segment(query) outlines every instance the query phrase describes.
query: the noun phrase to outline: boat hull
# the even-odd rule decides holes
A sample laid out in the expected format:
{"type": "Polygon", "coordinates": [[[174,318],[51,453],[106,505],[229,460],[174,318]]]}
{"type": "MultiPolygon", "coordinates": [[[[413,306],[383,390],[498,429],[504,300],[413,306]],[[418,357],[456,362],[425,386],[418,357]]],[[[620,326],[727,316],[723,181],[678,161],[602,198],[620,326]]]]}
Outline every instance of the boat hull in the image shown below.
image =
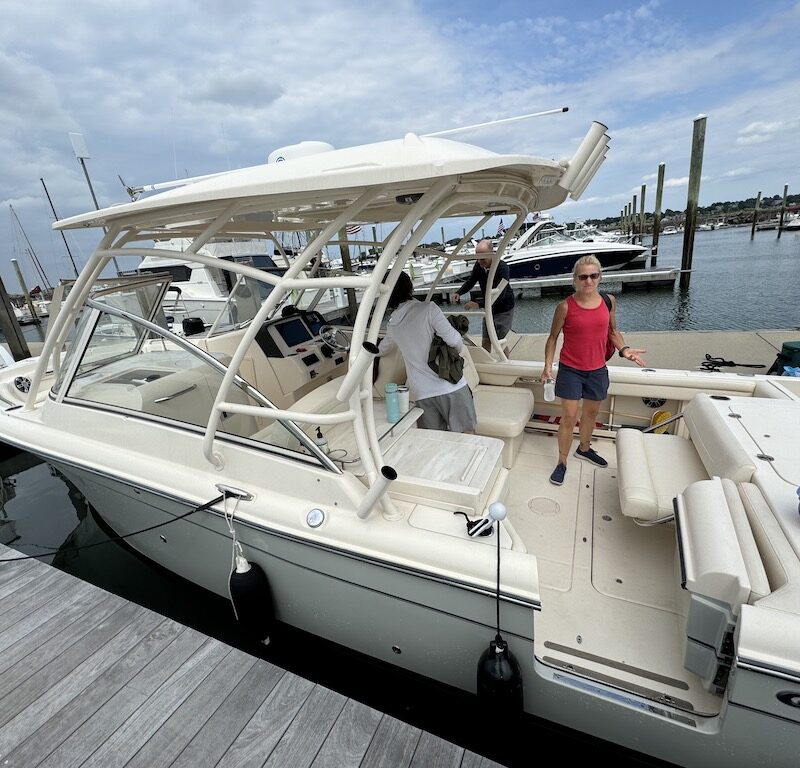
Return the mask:
{"type": "Polygon", "coordinates": [[[573,248],[567,251],[553,249],[542,252],[541,248],[532,248],[510,254],[505,259],[508,264],[511,279],[527,279],[565,274],[570,273],[578,259],[586,255],[595,255],[604,270],[618,269],[644,253],[644,247],[625,244],[601,243],[586,243],[586,247],[578,250],[573,248]]]}
{"type": "MultiPolygon", "coordinates": [[[[278,620],[372,657],[469,692],[475,692],[477,661],[494,635],[494,598],[489,592],[371,558],[317,544],[264,527],[236,525],[246,556],[261,566],[269,581],[278,620]]],[[[539,607],[512,601],[502,601],[502,632],[521,667],[526,712],[653,756],[687,766],[787,765],[798,725],[775,715],[730,703],[723,716],[707,717],[677,710],[666,703],[621,691],[612,675],[594,680],[582,674],[579,657],[573,666],[556,663],[545,654],[535,656],[534,635],[539,607]],[[776,745],[774,754],[764,755],[764,744],[776,745]]],[[[224,519],[216,512],[204,512],[128,539],[128,543],[150,560],[208,590],[227,597],[231,544],[224,519]]],[[[114,531],[123,534],[172,519],[192,508],[184,502],[60,461],[56,467],[80,489],[103,519],[114,531]]],[[[757,685],[764,689],[766,675],[758,675],[757,685]]]]}

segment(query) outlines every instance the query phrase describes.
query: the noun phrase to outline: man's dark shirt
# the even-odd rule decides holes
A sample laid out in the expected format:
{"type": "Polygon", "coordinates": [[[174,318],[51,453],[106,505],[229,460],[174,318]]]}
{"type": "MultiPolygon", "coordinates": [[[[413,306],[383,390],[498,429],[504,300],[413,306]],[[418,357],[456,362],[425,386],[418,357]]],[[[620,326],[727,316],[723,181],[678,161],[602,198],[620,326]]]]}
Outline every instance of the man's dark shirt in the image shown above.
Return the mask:
{"type": "MultiPolygon", "coordinates": [[[[484,302],[487,295],[486,289],[488,278],[488,271],[481,266],[480,262],[476,261],[469,277],[457,292],[461,296],[468,292],[477,282],[483,292],[484,302]]],[[[509,311],[515,306],[513,291],[508,283],[504,289],[493,303],[492,308],[493,313],[497,314],[509,311]]],[[[496,287],[505,278],[508,282],[510,274],[508,264],[504,261],[499,261],[492,287],[496,287]]]]}

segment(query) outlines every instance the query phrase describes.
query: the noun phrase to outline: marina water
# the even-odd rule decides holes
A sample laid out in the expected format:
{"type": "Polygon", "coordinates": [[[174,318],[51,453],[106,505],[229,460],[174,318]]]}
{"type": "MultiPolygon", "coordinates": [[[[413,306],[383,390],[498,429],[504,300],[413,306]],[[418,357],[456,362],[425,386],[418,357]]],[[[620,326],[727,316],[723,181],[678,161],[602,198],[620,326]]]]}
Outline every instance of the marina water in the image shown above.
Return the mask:
{"type": "MultiPolygon", "coordinates": [[[[52,468],[27,454],[6,453],[0,462],[2,505],[0,512],[0,541],[97,585],[247,651],[272,660],[275,664],[507,765],[531,765],[544,743],[559,749],[564,757],[612,757],[617,765],[660,765],[655,761],[618,750],[579,734],[526,716],[523,723],[497,723],[487,712],[479,713],[472,697],[406,674],[319,639],[281,627],[269,647],[254,645],[238,632],[228,602],[195,587],[135,555],[128,547],[114,543],[74,550],[107,540],[112,534],[100,524],[80,492],[52,468]]],[[[738,330],[797,327],[800,323],[797,296],[797,271],[800,264],[800,234],[761,232],[751,241],[748,227],[696,233],[693,276],[688,290],[658,288],[626,292],[619,302],[619,322],[625,331],[676,330],[738,330]]],[[[520,299],[517,304],[514,326],[519,332],[547,332],[559,296],[520,299]]],[[[661,240],[658,266],[680,266],[682,235],[671,235],[661,240]]],[[[37,328],[25,328],[26,338],[37,340],[37,328]]],[[[477,659],[464,662],[477,665],[477,659]]]]}

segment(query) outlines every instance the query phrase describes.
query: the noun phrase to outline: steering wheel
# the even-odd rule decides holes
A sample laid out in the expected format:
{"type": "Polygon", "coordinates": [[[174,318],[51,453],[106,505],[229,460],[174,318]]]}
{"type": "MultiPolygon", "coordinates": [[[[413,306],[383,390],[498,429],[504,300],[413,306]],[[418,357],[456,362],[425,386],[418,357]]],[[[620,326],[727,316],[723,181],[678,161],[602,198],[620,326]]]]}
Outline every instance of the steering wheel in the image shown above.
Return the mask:
{"type": "Polygon", "coordinates": [[[350,351],[350,342],[348,337],[342,330],[330,325],[322,325],[319,330],[319,334],[323,342],[331,348],[346,352],[350,351]]]}

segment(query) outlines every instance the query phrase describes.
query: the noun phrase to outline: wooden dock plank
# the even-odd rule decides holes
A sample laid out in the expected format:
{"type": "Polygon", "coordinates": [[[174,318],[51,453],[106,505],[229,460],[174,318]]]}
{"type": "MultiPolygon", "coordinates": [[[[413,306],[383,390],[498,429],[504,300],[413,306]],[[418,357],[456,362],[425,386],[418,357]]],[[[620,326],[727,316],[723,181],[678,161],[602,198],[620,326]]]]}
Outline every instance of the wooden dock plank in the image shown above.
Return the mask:
{"type": "Polygon", "coordinates": [[[126,768],[150,768],[156,764],[170,765],[198,732],[202,729],[224,699],[251,670],[256,663],[257,659],[233,648],[228,654],[183,702],[126,765],[126,768]]]}
{"type": "Polygon", "coordinates": [[[289,765],[301,768],[311,765],[347,701],[346,697],[331,690],[316,685],[265,763],[265,768],[278,768],[289,765]]]}
{"type": "Polygon", "coordinates": [[[98,602],[98,596],[87,583],[79,582],[75,590],[58,601],[52,601],[19,621],[0,635],[0,672],[11,666],[24,655],[36,649],[49,638],[68,626],[89,610],[91,606],[98,602]]]}
{"type": "Polygon", "coordinates": [[[46,603],[55,599],[69,587],[71,583],[59,578],[60,574],[56,569],[51,569],[41,574],[37,574],[37,578],[0,600],[0,633],[46,603]]]}
{"type": "Polygon", "coordinates": [[[82,691],[111,665],[121,658],[125,653],[161,621],[162,617],[131,604],[123,606],[84,638],[30,679],[37,678],[36,684],[18,688],[2,701],[4,711],[8,700],[12,699],[9,712],[17,711],[0,729],[0,753],[8,752],[26,738],[82,691]]]}
{"type": "Polygon", "coordinates": [[[382,713],[365,705],[350,699],[346,704],[312,764],[312,768],[359,768],[382,717],[382,713]]]}
{"type": "Polygon", "coordinates": [[[218,763],[218,768],[261,768],[314,687],[313,682],[288,674],[284,675],[218,763]]]}
{"type": "Polygon", "coordinates": [[[87,768],[123,768],[148,740],[211,672],[232,650],[228,647],[209,637],[198,650],[151,696],[83,764],[87,768]]]}
{"type": "Polygon", "coordinates": [[[469,751],[465,751],[461,764],[461,768],[504,768],[501,764],[497,763],[475,753],[469,751]]]}
{"type": "MultiPolygon", "coordinates": [[[[40,727],[7,756],[10,764],[23,765],[27,768],[35,768],[66,740],[70,735],[93,715],[133,677],[183,631],[184,627],[169,619],[163,619],[161,623],[137,644],[116,664],[107,670],[55,715],[40,727]]],[[[143,698],[138,695],[137,706],[143,698]]]]}
{"type": "Polygon", "coordinates": [[[427,732],[422,732],[411,763],[412,768],[457,768],[461,765],[464,752],[463,748],[434,736],[427,732]]]}
{"type": "Polygon", "coordinates": [[[195,768],[205,762],[210,765],[216,765],[220,759],[271,692],[285,673],[283,670],[265,661],[259,661],[246,676],[226,698],[202,730],[198,732],[173,763],[171,768],[195,768]]]}
{"type": "Polygon", "coordinates": [[[422,732],[421,730],[385,714],[379,724],[371,743],[361,764],[363,768],[403,768],[410,765],[422,732]]]}
{"type": "MultiPolygon", "coordinates": [[[[4,697],[38,672],[49,666],[53,669],[53,660],[59,658],[64,653],[94,630],[94,628],[121,608],[123,604],[121,600],[111,596],[100,604],[94,606],[95,610],[89,614],[84,614],[84,620],[71,622],[63,631],[26,653],[25,638],[21,639],[16,645],[8,649],[9,658],[22,655],[13,666],[4,671],[0,679],[0,697],[4,697]]],[[[44,690],[44,686],[39,686],[39,690],[44,690]]]]}
{"type": "Polygon", "coordinates": [[[148,698],[156,690],[206,641],[201,633],[183,627],[181,632],[125,686],[117,692],[55,750],[42,765],[51,768],[76,768],[106,742],[148,698]]]}
{"type": "MultiPolygon", "coordinates": [[[[0,763],[28,768],[75,768],[89,766],[141,768],[158,765],[180,768],[203,766],[313,766],[319,768],[430,766],[445,768],[493,768],[498,765],[434,736],[221,643],[34,560],[24,560],[16,564],[0,564],[0,763]]],[[[17,553],[0,544],[0,560],[17,553]]]]}
{"type": "Polygon", "coordinates": [[[40,572],[35,566],[34,560],[24,560],[14,563],[9,551],[0,550],[0,599],[5,597],[13,592],[17,589],[35,578],[40,572]]]}

